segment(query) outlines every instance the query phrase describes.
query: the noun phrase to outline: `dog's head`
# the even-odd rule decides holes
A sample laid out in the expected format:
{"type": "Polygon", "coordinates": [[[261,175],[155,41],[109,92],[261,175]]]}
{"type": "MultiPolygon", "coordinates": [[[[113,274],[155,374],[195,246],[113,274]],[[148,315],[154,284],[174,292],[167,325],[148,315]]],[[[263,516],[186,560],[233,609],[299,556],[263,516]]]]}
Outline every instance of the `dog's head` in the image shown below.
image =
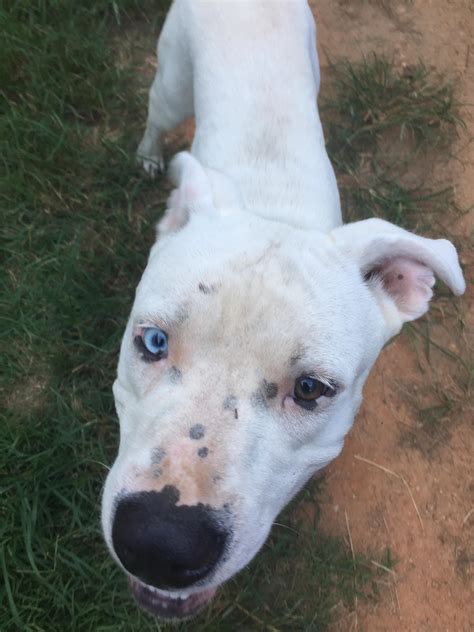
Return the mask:
{"type": "Polygon", "coordinates": [[[152,249],[123,339],[114,394],[121,427],[120,451],[105,485],[103,501],[103,529],[111,553],[128,573],[135,596],[142,606],[159,616],[180,618],[191,615],[212,597],[216,587],[248,563],[265,541],[275,516],[311,475],[338,455],[361,400],[364,381],[383,344],[407,322],[426,312],[436,274],[458,295],[465,285],[454,248],[448,241],[423,239],[379,219],[366,220],[334,229],[330,234],[302,230],[237,211],[231,203],[219,211],[215,205],[216,194],[203,169],[186,154],[177,195],[187,223],[177,231],[162,237],[152,249]]]}

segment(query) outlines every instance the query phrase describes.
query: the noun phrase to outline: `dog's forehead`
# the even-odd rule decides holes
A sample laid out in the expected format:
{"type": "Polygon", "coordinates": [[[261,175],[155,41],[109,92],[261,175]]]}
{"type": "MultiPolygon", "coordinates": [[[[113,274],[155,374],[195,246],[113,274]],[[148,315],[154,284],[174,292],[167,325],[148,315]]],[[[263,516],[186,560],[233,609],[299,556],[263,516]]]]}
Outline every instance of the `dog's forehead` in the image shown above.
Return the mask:
{"type": "Polygon", "coordinates": [[[309,360],[308,368],[320,366],[328,371],[345,374],[351,368],[341,358],[353,357],[356,363],[363,351],[357,352],[355,340],[364,339],[363,331],[359,337],[354,330],[367,321],[360,295],[361,278],[357,271],[336,249],[327,237],[316,232],[309,237],[301,231],[261,226],[261,231],[234,229],[231,224],[222,230],[195,235],[178,234],[156,250],[150,261],[139,287],[132,315],[133,322],[162,322],[172,335],[174,348],[180,348],[179,359],[189,368],[200,357],[206,357],[212,365],[229,371],[244,362],[255,366],[265,378],[276,379],[287,373],[293,359],[299,357],[309,360]]]}
{"type": "Polygon", "coordinates": [[[292,275],[298,275],[296,270],[282,268],[277,257],[246,269],[241,262],[235,261],[224,273],[205,277],[193,285],[188,294],[182,310],[184,317],[176,329],[176,337],[185,355],[204,355],[215,360],[222,367],[224,358],[228,369],[253,362],[263,371],[275,365],[288,364],[291,356],[298,354],[305,317],[300,311],[303,302],[304,286],[295,279],[291,280],[292,275]]]}
{"type": "Polygon", "coordinates": [[[250,217],[244,221],[231,217],[224,217],[213,221],[203,218],[191,222],[177,233],[160,240],[152,249],[147,267],[138,287],[133,312],[138,318],[159,311],[164,318],[173,319],[178,305],[182,308],[186,303],[199,305],[203,296],[228,296],[234,306],[249,307],[267,304],[270,299],[275,305],[286,301],[287,305],[307,310],[311,296],[317,296],[323,312],[325,303],[344,302],[347,295],[344,285],[352,280],[348,277],[347,262],[326,234],[315,231],[304,231],[256,217],[250,217]],[[297,305],[302,300],[304,305],[297,305]]]}

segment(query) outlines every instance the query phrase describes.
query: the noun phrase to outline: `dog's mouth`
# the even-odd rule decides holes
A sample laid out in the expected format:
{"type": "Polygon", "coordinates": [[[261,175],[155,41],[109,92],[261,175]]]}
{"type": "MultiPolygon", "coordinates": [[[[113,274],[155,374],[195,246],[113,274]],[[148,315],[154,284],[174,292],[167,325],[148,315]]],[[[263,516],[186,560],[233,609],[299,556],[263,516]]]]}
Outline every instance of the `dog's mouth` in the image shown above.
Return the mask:
{"type": "Polygon", "coordinates": [[[175,597],[165,593],[134,578],[129,578],[129,581],[133,596],[140,607],[149,613],[157,617],[164,619],[185,619],[193,616],[199,612],[202,608],[210,602],[216,591],[216,588],[209,588],[192,594],[186,597],[177,596],[175,597]]]}

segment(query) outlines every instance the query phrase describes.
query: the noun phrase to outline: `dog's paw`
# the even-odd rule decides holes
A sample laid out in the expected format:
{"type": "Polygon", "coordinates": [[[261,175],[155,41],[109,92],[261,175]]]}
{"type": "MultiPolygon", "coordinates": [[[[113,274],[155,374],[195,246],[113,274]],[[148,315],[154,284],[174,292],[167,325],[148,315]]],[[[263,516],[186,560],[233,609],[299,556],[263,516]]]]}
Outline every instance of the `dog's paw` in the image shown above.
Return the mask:
{"type": "Polygon", "coordinates": [[[139,152],[137,152],[136,160],[137,164],[143,168],[148,175],[152,178],[156,178],[160,174],[164,173],[164,159],[161,154],[149,155],[145,156],[139,152]]]}

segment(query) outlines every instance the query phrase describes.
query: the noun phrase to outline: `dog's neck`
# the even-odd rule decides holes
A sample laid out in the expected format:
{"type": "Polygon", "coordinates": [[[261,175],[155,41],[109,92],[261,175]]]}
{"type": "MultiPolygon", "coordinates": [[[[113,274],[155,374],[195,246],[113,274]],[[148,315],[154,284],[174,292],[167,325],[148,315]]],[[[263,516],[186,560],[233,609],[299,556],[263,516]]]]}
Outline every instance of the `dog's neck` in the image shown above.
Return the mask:
{"type": "Polygon", "coordinates": [[[334,174],[325,149],[322,129],[315,102],[301,115],[290,118],[284,111],[274,110],[269,117],[264,101],[258,111],[249,103],[247,116],[240,115],[237,121],[224,121],[221,128],[219,113],[206,114],[206,121],[201,124],[198,120],[192,152],[202,164],[212,168],[228,176],[236,186],[246,209],[266,218],[284,222],[302,228],[317,228],[327,232],[341,223],[339,195],[334,174]],[[253,119],[252,125],[247,121],[253,119]]]}
{"type": "Polygon", "coordinates": [[[201,163],[230,177],[238,189],[246,209],[262,216],[305,228],[331,229],[341,223],[340,201],[335,176],[327,155],[317,107],[317,93],[319,86],[319,66],[313,37],[314,23],[306,5],[300,3],[289,7],[282,5],[280,14],[272,9],[272,18],[275,28],[258,33],[259,49],[257,55],[250,35],[252,24],[247,12],[242,10],[243,24],[229,34],[212,32],[213,47],[208,50],[208,42],[202,43],[195,60],[194,75],[195,86],[194,103],[196,119],[196,131],[192,152],[201,163]],[[216,55],[214,50],[220,50],[227,63],[222,63],[221,55],[216,55]]]}

